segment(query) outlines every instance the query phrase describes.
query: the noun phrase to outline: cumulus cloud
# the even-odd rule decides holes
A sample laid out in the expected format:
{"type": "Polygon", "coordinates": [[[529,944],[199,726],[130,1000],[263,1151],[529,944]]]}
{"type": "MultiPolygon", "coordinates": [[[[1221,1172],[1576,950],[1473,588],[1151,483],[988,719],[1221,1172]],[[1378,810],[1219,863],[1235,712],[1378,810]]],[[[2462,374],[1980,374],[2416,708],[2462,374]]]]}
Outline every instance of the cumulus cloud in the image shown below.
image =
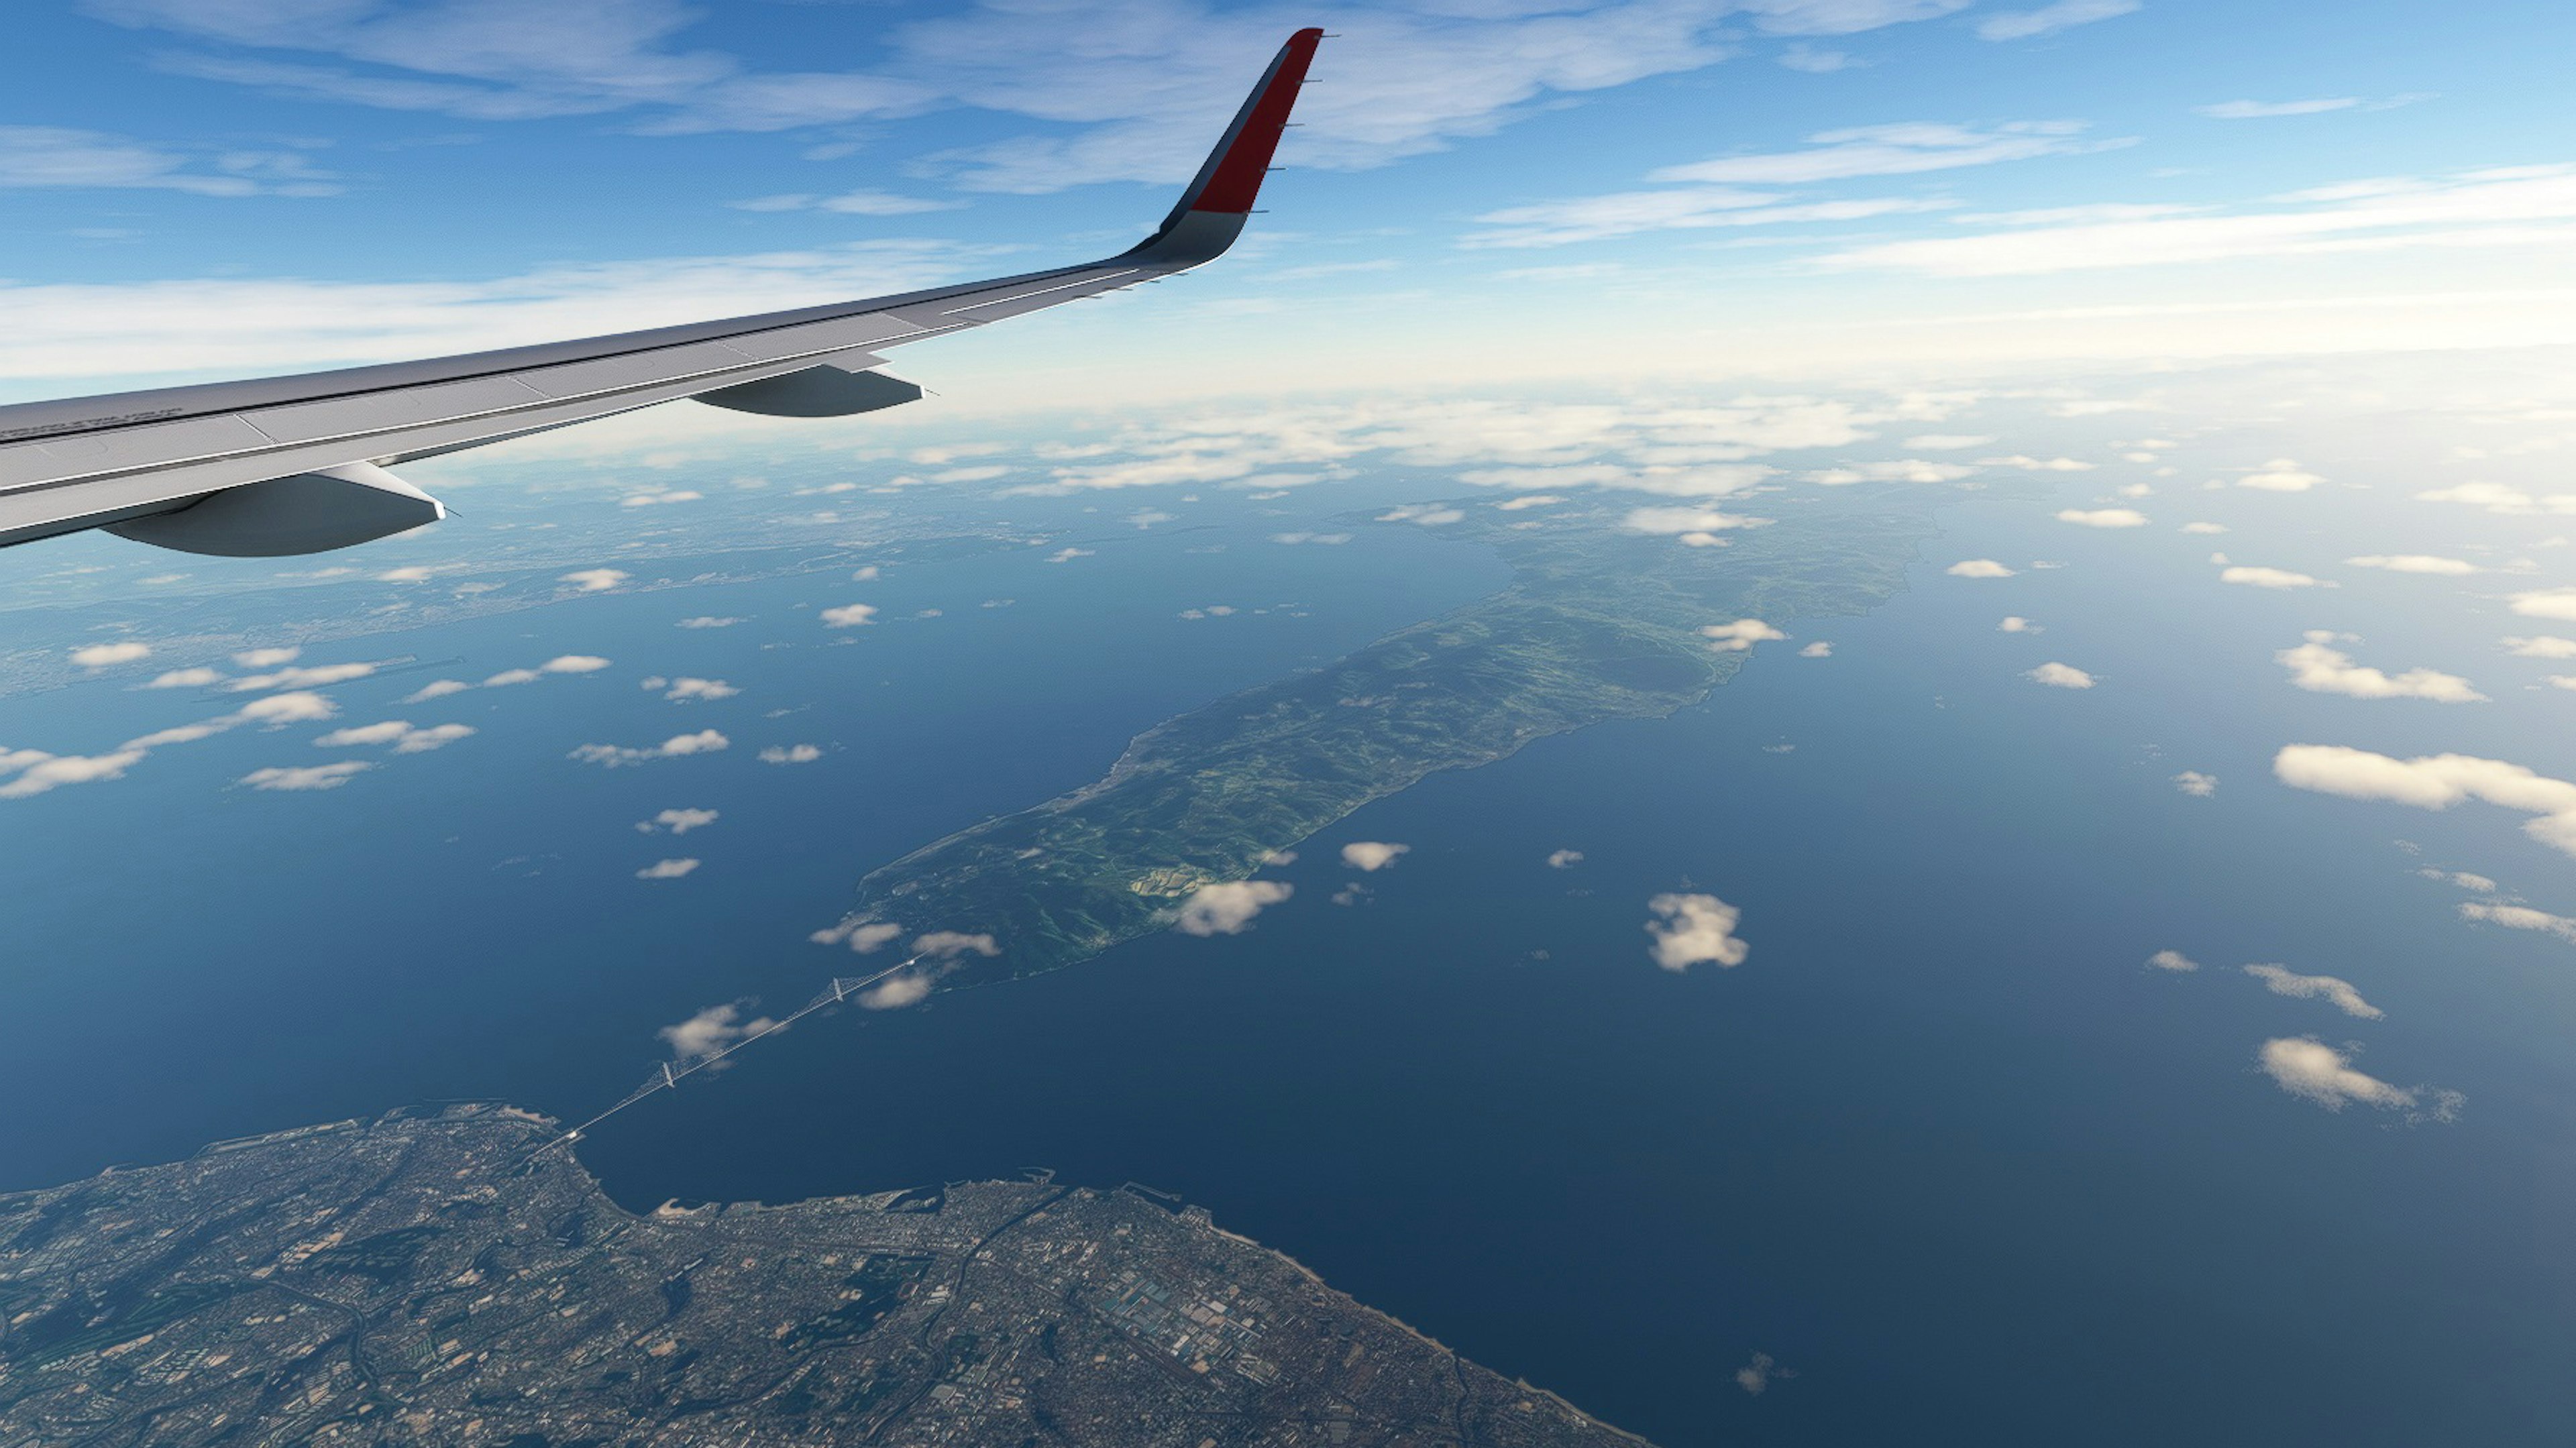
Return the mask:
{"type": "Polygon", "coordinates": [[[678,701],[717,700],[738,695],[741,691],[721,680],[682,676],[669,681],[669,687],[661,694],[665,700],[678,701]]]}
{"type": "Polygon", "coordinates": [[[872,623],[878,610],[875,606],[864,604],[851,604],[824,609],[819,616],[826,627],[843,628],[864,626],[872,623]]]}
{"type": "Polygon", "coordinates": [[[143,687],[157,689],[206,687],[223,682],[226,676],[216,669],[201,666],[163,672],[143,687]]]}
{"type": "Polygon", "coordinates": [[[1174,929],[1199,937],[1242,933],[1262,910],[1291,898],[1294,887],[1282,881],[1250,881],[1213,883],[1199,887],[1180,906],[1174,929]]]}
{"type": "Polygon", "coordinates": [[[604,657],[589,655],[562,655],[548,660],[538,666],[542,672],[552,674],[570,674],[575,675],[593,673],[610,667],[612,661],[604,657]]]}
{"type": "Polygon", "coordinates": [[[683,878],[698,869],[702,862],[695,858],[665,858],[635,872],[636,878],[644,880],[663,880],[683,878]]]}
{"type": "Polygon", "coordinates": [[[2420,492],[2413,495],[2417,500],[2454,503],[2479,507],[2489,512],[2509,516],[2576,515],[2576,493],[2562,493],[2537,496],[2506,485],[2480,481],[2420,492]]]}
{"type": "Polygon", "coordinates": [[[2576,640],[2553,636],[2543,635],[2530,637],[2506,637],[2501,642],[2508,653],[2518,657],[2549,659],[2576,659],[2576,640]]]}
{"type": "Polygon", "coordinates": [[[2214,535],[2227,533],[2229,529],[2224,525],[2206,521],[2195,521],[2183,525],[2180,531],[2186,534],[2197,535],[2214,535]]]}
{"type": "Polygon", "coordinates": [[[259,790],[295,792],[318,791],[338,788],[356,774],[374,768],[366,761],[343,761],[319,766],[262,768],[242,777],[238,782],[259,790]]]}
{"type": "Polygon", "coordinates": [[[680,835],[715,823],[720,817],[719,811],[712,809],[673,808],[662,810],[651,819],[637,824],[637,830],[648,833],[665,830],[674,835],[680,835]]]}
{"type": "Polygon", "coordinates": [[[1656,964],[1669,971],[1680,972],[1695,964],[1714,963],[1723,969],[1740,965],[1749,955],[1749,944],[1732,934],[1740,921],[1740,910],[1709,894],[1665,893],[1649,898],[1648,907],[1657,918],[1647,922],[1644,928],[1651,938],[1650,953],[1656,964]]]}
{"type": "Polygon", "coordinates": [[[1798,651],[1798,657],[1809,658],[1824,658],[1832,656],[1833,648],[1831,642],[1819,640],[1805,645],[1798,651]]]}
{"type": "Polygon", "coordinates": [[[731,746],[728,737],[712,728],[689,734],[676,735],[658,745],[642,747],[624,747],[585,743],[567,757],[612,768],[663,758],[679,757],[723,750],[731,746]]]}
{"type": "Polygon", "coordinates": [[[2359,799],[2395,802],[2439,811],[2471,798],[2537,816],[2525,824],[2525,832],[2537,842],[2576,855],[2576,783],[2548,777],[2503,761],[2453,754],[2400,759],[2343,746],[2291,745],[2280,749],[2273,762],[2276,776],[2293,787],[2359,799]]]}
{"type": "Polygon", "coordinates": [[[2053,661],[2044,663],[2025,673],[2024,677],[2045,686],[2068,689],[2090,689],[2096,686],[2096,678],[2084,670],[2053,661]]]}
{"type": "Polygon", "coordinates": [[[2306,470],[2292,459],[2276,458],[2246,473],[2237,480],[2236,486],[2247,489],[2278,492],[2305,492],[2325,481],[2321,476],[2306,470]]]}
{"type": "Polygon", "coordinates": [[[1941,483],[1955,481],[1973,475],[1975,468],[1962,464],[1910,459],[1900,459],[1847,464],[1810,473],[1809,480],[1827,486],[1843,486],[1863,482],[1941,483]]]}
{"type": "Polygon", "coordinates": [[[470,690],[474,686],[457,680],[436,680],[406,696],[401,702],[408,704],[427,702],[435,699],[470,690]]]}
{"type": "Polygon", "coordinates": [[[857,998],[859,1005],[868,1010],[900,1009],[919,1002],[930,994],[933,982],[929,976],[915,972],[902,972],[888,977],[862,992],[857,998]]]}
{"type": "Polygon", "coordinates": [[[1795,1377],[1794,1371],[1779,1367],[1771,1354],[1756,1351],[1747,1365],[1736,1370],[1733,1376],[1738,1386],[1749,1395],[1759,1396],[1765,1392],[1775,1377],[1782,1378],[1795,1377]]]}
{"type": "Polygon", "coordinates": [[[1556,869],[1568,869],[1583,862],[1586,857],[1583,851],[1567,848],[1552,851],[1547,857],[1546,862],[1549,867],[1556,869]]]}
{"type": "Polygon", "coordinates": [[[2576,586],[2521,592],[2511,596],[2510,609],[2517,615],[2555,620],[2576,621],[2576,586]]]}
{"type": "Polygon", "coordinates": [[[2520,905],[2470,901],[2458,905],[2458,912],[2462,918],[2517,929],[2539,932],[2552,935],[2576,945],[2576,919],[2520,905]]]}
{"type": "Polygon", "coordinates": [[[940,930],[922,934],[913,941],[912,950],[918,958],[936,960],[953,960],[970,953],[989,958],[998,956],[1001,952],[995,938],[990,934],[940,930]]]}
{"type": "Polygon", "coordinates": [[[1367,872],[1373,872],[1392,866],[1402,856],[1410,851],[1411,847],[1405,844],[1368,841],[1359,841],[1344,845],[1340,852],[1341,861],[1347,866],[1367,872]]]}
{"type": "Polygon", "coordinates": [[[656,1035],[671,1046],[675,1058],[685,1062],[714,1058],[748,1038],[767,1034],[779,1028],[779,1023],[767,1017],[744,1019],[742,1003],[727,1003],[705,1007],[685,1021],[658,1029],[656,1035]]]}
{"type": "Polygon", "coordinates": [[[2217,777],[2202,772],[2186,770],[2171,777],[2171,781],[2179,792],[2195,797],[2205,798],[2214,795],[2218,782],[2217,777]]]}
{"type": "Polygon", "coordinates": [[[474,727],[458,723],[419,727],[402,720],[390,720],[370,725],[345,727],[317,737],[313,742],[320,747],[391,745],[395,752],[409,754],[432,751],[477,733],[474,727]]]}
{"type": "Polygon", "coordinates": [[[1757,619],[1740,619],[1728,624],[1703,626],[1699,631],[1700,635],[1710,640],[1709,649],[1721,652],[1747,652],[1758,642],[1784,640],[1788,635],[1757,619]]]}
{"type": "Polygon", "coordinates": [[[2277,590],[2284,590],[2319,586],[2320,580],[2303,573],[2269,567],[2268,566],[2227,566],[2220,575],[2221,582],[2277,590]]]}
{"type": "Polygon", "coordinates": [[[141,660],[149,656],[152,651],[149,645],[136,641],[118,641],[91,645],[71,650],[69,657],[73,663],[92,669],[100,669],[141,660]]]}
{"type": "Polygon", "coordinates": [[[2043,631],[2041,626],[2023,616],[2005,616],[1996,627],[1998,631],[2008,633],[2034,633],[2043,631]]]}
{"type": "Polygon", "coordinates": [[[2145,961],[2148,966],[2160,970],[2179,973],[2195,972],[2200,969],[2199,964],[2176,950],[2164,949],[2156,952],[2145,961]]]}
{"type": "Polygon", "coordinates": [[[611,590],[632,576],[623,571],[609,568],[598,568],[571,572],[561,575],[559,581],[571,584],[578,592],[597,592],[611,590]]]}
{"type": "Polygon", "coordinates": [[[145,751],[130,747],[116,752],[95,756],[59,756],[31,750],[12,751],[0,748],[0,774],[15,774],[0,785],[0,798],[23,798],[45,793],[63,785],[105,781],[121,778],[125,770],[145,757],[145,751]]]}
{"type": "Polygon", "coordinates": [[[2150,521],[2145,515],[2133,509],[2122,508],[2091,509],[2067,509],[2059,511],[2055,516],[2060,521],[2087,527],[2107,529],[2118,529],[2144,526],[2150,521]]]}
{"type": "Polygon", "coordinates": [[[2016,571],[1994,560],[1988,559],[1971,559],[1955,563],[1944,571],[1950,576],[1981,579],[1996,579],[2015,576],[2016,571]]]}
{"type": "Polygon", "coordinates": [[[2350,1056],[2310,1037],[2268,1039],[2258,1051],[2258,1066],[2286,1092],[2336,1112],[2351,1103],[2408,1111],[2410,1115],[2446,1121],[2454,1117],[2465,1099],[2454,1091],[2434,1092],[2431,1106],[2418,1113],[2419,1089],[2401,1088],[2352,1068],[2350,1056]]]}
{"type": "Polygon", "coordinates": [[[2413,698],[2445,703],[2484,702],[2488,698],[2458,676],[2418,667],[2393,676],[2377,668],[2355,665],[2351,656],[2330,646],[2349,637],[2315,629],[2306,633],[2303,645],[2276,652],[2276,661],[2291,671],[2291,684],[2304,690],[2367,699],[2413,698]]]}
{"type": "Polygon", "coordinates": [[[283,646],[258,648],[237,652],[232,656],[235,663],[245,668],[258,669],[272,668],[293,662],[303,653],[300,647],[283,646]]]}
{"type": "Polygon", "coordinates": [[[808,938],[816,944],[847,944],[855,953],[869,954],[904,934],[902,926],[890,922],[872,921],[863,916],[849,916],[831,927],[813,932],[808,938]]]}
{"type": "Polygon", "coordinates": [[[2299,974],[2277,964],[2245,965],[2244,972],[2262,982],[2272,993],[2295,998],[2323,998],[2348,1015],[2366,1019],[2382,1019],[2385,1012],[2367,1003],[2350,983],[2332,976],[2299,974]]]}
{"type": "Polygon", "coordinates": [[[1044,561],[1051,564],[1062,564],[1077,558],[1094,556],[1095,550],[1067,546],[1047,557],[1044,561]]]}
{"type": "Polygon", "coordinates": [[[675,627],[694,630],[703,629],[714,629],[734,626],[746,621],[742,617],[724,616],[696,616],[677,621],[675,627]]]}
{"type": "Polygon", "coordinates": [[[799,743],[788,746],[770,746],[761,750],[757,756],[761,763],[776,765],[793,765],[818,761],[824,753],[820,747],[809,743],[799,743]]]}
{"type": "Polygon", "coordinates": [[[2465,560],[2432,555],[2405,554],[2401,555],[2363,555],[2344,559],[2347,565],[2401,573],[2452,576],[2463,576],[2484,571],[2478,566],[2465,560]]]}
{"type": "Polygon", "coordinates": [[[353,662],[344,664],[285,668],[230,680],[223,687],[229,692],[255,692],[280,689],[311,689],[329,686],[372,676],[380,666],[371,662],[353,662]]]}
{"type": "Polygon", "coordinates": [[[1731,514],[1711,509],[1690,507],[1646,507],[1629,510],[1621,522],[1628,531],[1667,536],[1706,533],[1763,526],[1771,520],[1731,514]]]}

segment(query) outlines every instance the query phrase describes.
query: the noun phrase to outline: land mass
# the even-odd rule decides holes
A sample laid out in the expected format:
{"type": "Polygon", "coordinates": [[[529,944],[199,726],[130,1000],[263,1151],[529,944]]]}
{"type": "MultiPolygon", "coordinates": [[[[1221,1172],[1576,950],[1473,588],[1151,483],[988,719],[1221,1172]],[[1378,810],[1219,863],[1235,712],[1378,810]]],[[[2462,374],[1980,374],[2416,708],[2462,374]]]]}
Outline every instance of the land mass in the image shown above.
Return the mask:
{"type": "Polygon", "coordinates": [[[1140,734],[1104,778],[1046,803],[951,834],[866,876],[850,925],[869,922],[990,939],[989,954],[948,947],[949,959],[933,965],[944,988],[1060,969],[1169,923],[1199,888],[1249,879],[1280,851],[1438,770],[1474,767],[1506,757],[1534,740],[1615,719],[1666,716],[1705,697],[1749,656],[1702,631],[1752,618],[1774,625],[1865,612],[1903,588],[1904,569],[1934,528],[1933,505],[1956,499],[1952,488],[1907,484],[1826,489],[1760,499],[1758,526],[1719,520],[1693,544],[1636,526],[1638,511],[1619,504],[1562,505],[1534,526],[1528,514],[1467,502],[1444,533],[1494,547],[1515,571],[1508,587],[1441,617],[1392,633],[1321,669],[1236,693],[1140,734]]]}
{"type": "Polygon", "coordinates": [[[1289,1259],[1215,1228],[1203,1213],[1135,1191],[989,1182],[781,1205],[669,1207],[638,1217],[607,1201],[546,1119],[507,1107],[471,1104],[295,1130],[215,1145],[188,1160],[0,1198],[0,1443],[107,1445],[416,1444],[545,1448],[604,1445],[1432,1445],[1598,1448],[1640,1444],[1548,1394],[1507,1380],[1333,1291],[1289,1259]]]}

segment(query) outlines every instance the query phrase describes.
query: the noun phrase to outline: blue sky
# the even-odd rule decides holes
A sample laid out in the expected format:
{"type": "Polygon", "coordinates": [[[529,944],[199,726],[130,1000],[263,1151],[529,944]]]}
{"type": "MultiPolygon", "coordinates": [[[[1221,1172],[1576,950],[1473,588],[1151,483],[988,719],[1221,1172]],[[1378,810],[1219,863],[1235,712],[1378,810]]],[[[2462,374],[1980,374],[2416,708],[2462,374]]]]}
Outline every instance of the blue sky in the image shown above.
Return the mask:
{"type": "MultiPolygon", "coordinates": [[[[940,344],[943,376],[1059,374],[1075,359],[1201,387],[1214,357],[1232,386],[1644,370],[1695,372],[2526,343],[2570,336],[2576,145],[2555,70],[2576,25],[2553,7],[1898,0],[1419,1],[1375,6],[614,0],[44,0],[21,8],[0,101],[0,395],[20,396],[434,353],[758,309],[1067,261],[1124,245],[1152,223],[1278,40],[1307,22],[1333,30],[1252,242],[1189,286],[1018,325],[1018,336],[940,344]]],[[[1081,401],[1073,383],[1014,395],[1081,401]]]]}

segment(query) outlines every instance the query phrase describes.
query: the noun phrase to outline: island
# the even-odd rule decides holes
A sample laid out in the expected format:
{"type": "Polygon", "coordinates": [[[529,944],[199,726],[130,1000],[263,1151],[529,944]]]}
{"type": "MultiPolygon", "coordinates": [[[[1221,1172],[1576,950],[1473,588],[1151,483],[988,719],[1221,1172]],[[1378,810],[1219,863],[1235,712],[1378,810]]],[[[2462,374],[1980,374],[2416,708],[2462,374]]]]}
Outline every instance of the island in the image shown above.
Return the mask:
{"type": "Polygon", "coordinates": [[[168,1448],[190,1445],[438,1445],[442,1448],[606,1448],[610,1445],[1097,1445],[1136,1448],[1311,1444],[1603,1448],[1641,1443],[1544,1392],[1506,1379],[1334,1291],[1290,1259],[1216,1227],[1205,1213],[1136,1188],[1101,1190],[1036,1181],[966,1183],[782,1205],[671,1205],[635,1216],[603,1197],[556,1122],[505,1105],[478,1103],[411,1110],[219,1143],[186,1160],[0,1198],[0,1443],[168,1448]]]}
{"type": "Polygon", "coordinates": [[[872,872],[859,884],[860,906],[831,934],[868,943],[899,934],[938,941],[921,966],[940,990],[1026,976],[1067,966],[1170,923],[1199,888],[1249,879],[1286,848],[1435,771],[1490,764],[1541,738],[1616,719],[1663,717],[1702,699],[1744,664],[1754,638],[1726,629],[1748,619],[1772,626],[1867,612],[1904,587],[1904,571],[1935,528],[1934,507],[1959,500],[1958,485],[1864,484],[1766,495],[1725,514],[1706,504],[1663,507],[1556,499],[1543,515],[1475,500],[1421,506],[1449,538],[1493,547],[1515,572],[1507,588],[1444,615],[1391,633],[1321,669],[1240,691],[1141,733],[1103,777],[1066,795],[949,835],[872,872]]]}

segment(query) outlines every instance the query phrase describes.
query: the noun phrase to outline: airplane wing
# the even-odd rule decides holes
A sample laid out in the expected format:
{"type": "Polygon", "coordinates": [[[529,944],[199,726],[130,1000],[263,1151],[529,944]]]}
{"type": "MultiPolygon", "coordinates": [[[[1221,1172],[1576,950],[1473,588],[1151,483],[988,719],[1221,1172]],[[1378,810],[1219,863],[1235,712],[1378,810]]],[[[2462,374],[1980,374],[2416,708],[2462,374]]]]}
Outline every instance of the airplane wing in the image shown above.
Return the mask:
{"type": "Polygon", "coordinates": [[[734,410],[787,417],[841,416],[897,405],[920,397],[918,386],[875,371],[882,351],[1179,273],[1221,255],[1242,232],[1322,33],[1306,28],[1286,42],[1160,230],[1128,252],[1087,264],[853,302],[439,359],[0,407],[0,547],[92,528],[184,552],[271,557],[344,547],[438,521],[444,506],[387,470],[387,466],[686,398],[734,410]]]}

